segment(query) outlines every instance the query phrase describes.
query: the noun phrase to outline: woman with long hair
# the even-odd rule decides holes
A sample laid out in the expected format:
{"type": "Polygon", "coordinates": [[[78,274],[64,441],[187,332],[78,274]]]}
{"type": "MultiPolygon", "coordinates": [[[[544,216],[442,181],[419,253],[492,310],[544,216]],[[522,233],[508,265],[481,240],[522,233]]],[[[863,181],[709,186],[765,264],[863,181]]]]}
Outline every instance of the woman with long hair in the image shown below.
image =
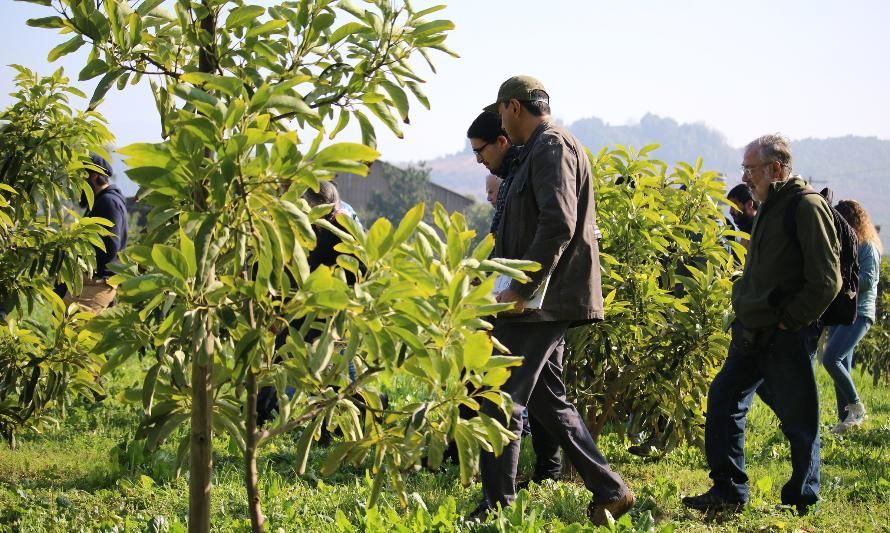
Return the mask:
{"type": "Polygon", "coordinates": [[[854,349],[875,320],[877,288],[879,276],[882,247],[877,231],[868,214],[859,202],[852,200],[843,200],[836,205],[836,209],[850,225],[858,237],[859,286],[856,321],[850,325],[834,326],[829,328],[827,341],[823,356],[823,365],[834,381],[838,409],[839,423],[832,429],[833,433],[842,434],[854,427],[861,425],[866,417],[865,409],[850,374],[854,349]]]}

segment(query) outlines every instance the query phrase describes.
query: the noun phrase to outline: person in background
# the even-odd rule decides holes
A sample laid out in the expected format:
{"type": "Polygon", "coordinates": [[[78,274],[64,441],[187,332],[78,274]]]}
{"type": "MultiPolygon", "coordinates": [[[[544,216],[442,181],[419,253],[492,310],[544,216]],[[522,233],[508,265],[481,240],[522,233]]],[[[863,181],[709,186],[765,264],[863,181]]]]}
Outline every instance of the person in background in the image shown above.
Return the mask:
{"type": "Polygon", "coordinates": [[[349,216],[358,223],[360,227],[364,228],[360,219],[355,209],[348,203],[341,198],[340,203],[340,210],[349,216]]]}
{"type": "MultiPolygon", "coordinates": [[[[729,210],[736,229],[751,234],[753,229],[754,220],[756,216],[759,206],[753,197],[749,188],[746,184],[742,183],[732,188],[727,195],[727,199],[735,206],[729,210]]],[[[748,239],[742,239],[741,242],[747,249],[749,243],[748,239]]]]}
{"type": "MultiPolygon", "coordinates": [[[[310,271],[314,271],[321,265],[332,267],[336,265],[336,260],[339,253],[333,248],[341,241],[339,237],[329,230],[319,226],[312,226],[316,236],[316,246],[307,254],[307,261],[310,271]]],[[[345,230],[336,219],[337,213],[344,213],[357,219],[354,214],[344,210],[336,187],[331,181],[321,181],[317,192],[308,188],[303,197],[312,208],[321,205],[333,205],[332,211],[323,217],[336,227],[345,230]]],[[[275,387],[265,386],[259,389],[257,403],[258,427],[274,419],[279,408],[278,396],[275,387]]],[[[288,327],[284,329],[276,335],[275,344],[276,351],[284,346],[290,331],[288,327]]],[[[310,328],[303,339],[310,344],[322,334],[319,330],[310,328]]],[[[356,379],[356,370],[354,364],[350,361],[348,370],[351,381],[356,379]]],[[[299,330],[302,326],[303,318],[292,321],[291,326],[294,330],[299,330]]],[[[348,271],[346,274],[347,282],[351,285],[355,283],[355,275],[348,271]]],[[[285,392],[290,398],[295,389],[289,386],[285,392]]],[[[281,361],[276,357],[276,362],[281,361]]]]}
{"type": "Polygon", "coordinates": [[[101,237],[105,250],[95,247],[96,259],[96,268],[92,277],[84,275],[82,291],[79,295],[66,294],[64,298],[66,306],[75,301],[82,309],[98,314],[110,306],[114,300],[116,289],[107,283],[107,279],[115,274],[109,269],[109,265],[119,262],[118,254],[126,247],[128,236],[128,217],[125,197],[118,187],[109,182],[113,172],[110,162],[96,154],[90,154],[90,161],[95,168],[88,169],[86,179],[95,195],[91,209],[84,195],[79,204],[86,210],[83,216],[103,218],[110,221],[112,225],[109,229],[113,234],[101,237]]]}
{"type": "Polygon", "coordinates": [[[486,176],[485,184],[486,192],[486,200],[490,203],[493,208],[497,208],[497,196],[503,179],[493,173],[486,176]]]}
{"type": "Polygon", "coordinates": [[[828,330],[828,336],[822,358],[822,363],[834,382],[838,412],[839,422],[831,431],[840,435],[855,427],[861,425],[866,417],[866,412],[850,373],[855,347],[865,335],[875,320],[877,288],[879,277],[882,246],[876,230],[868,214],[861,204],[853,200],[843,200],[836,205],[836,209],[854,230],[859,242],[858,256],[859,270],[859,291],[857,297],[857,318],[853,324],[832,326],[828,330]]]}

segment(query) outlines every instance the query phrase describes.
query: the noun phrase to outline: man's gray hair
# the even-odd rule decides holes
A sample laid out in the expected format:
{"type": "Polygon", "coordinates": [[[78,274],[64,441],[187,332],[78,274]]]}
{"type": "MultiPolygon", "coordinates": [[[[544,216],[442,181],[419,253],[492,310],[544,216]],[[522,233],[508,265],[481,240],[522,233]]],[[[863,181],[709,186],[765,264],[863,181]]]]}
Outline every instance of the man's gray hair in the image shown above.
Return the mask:
{"type": "Polygon", "coordinates": [[[747,145],[746,150],[757,148],[762,162],[770,162],[777,161],[782,164],[784,170],[783,172],[786,177],[791,174],[792,166],[792,154],[789,139],[780,133],[762,135],[747,145]]]}
{"type": "Polygon", "coordinates": [[[336,187],[331,181],[319,181],[319,188],[318,193],[308,188],[302,197],[313,207],[326,204],[334,204],[334,211],[340,210],[340,199],[338,191],[336,187]]]}

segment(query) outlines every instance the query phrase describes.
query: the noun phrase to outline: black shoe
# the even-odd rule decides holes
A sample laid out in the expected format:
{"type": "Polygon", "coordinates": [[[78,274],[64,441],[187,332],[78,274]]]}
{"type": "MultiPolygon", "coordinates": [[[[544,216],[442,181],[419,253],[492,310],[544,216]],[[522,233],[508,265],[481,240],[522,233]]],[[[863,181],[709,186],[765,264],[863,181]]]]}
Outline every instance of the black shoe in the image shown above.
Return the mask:
{"type": "Polygon", "coordinates": [[[738,512],[745,506],[746,502],[741,500],[728,499],[719,495],[712,489],[700,495],[683,497],[682,500],[683,505],[689,508],[705,512],[714,511],[721,511],[738,512]]]}
{"type": "Polygon", "coordinates": [[[469,521],[477,521],[481,523],[485,522],[489,516],[496,513],[496,509],[489,504],[491,503],[484,499],[472,512],[467,515],[466,519],[469,521]]]}
{"type": "Polygon", "coordinates": [[[545,475],[534,475],[531,479],[526,479],[517,483],[516,488],[517,492],[521,490],[527,490],[532,482],[540,486],[545,480],[549,480],[558,481],[559,477],[559,474],[547,474],[545,475]]]}
{"type": "Polygon", "coordinates": [[[641,443],[643,444],[633,445],[627,448],[628,453],[640,457],[648,457],[652,455],[654,448],[651,444],[647,443],[641,443]]]}
{"type": "Polygon", "coordinates": [[[797,516],[802,517],[814,512],[818,511],[818,501],[811,503],[805,503],[793,504],[783,503],[780,508],[793,511],[797,516]]]}

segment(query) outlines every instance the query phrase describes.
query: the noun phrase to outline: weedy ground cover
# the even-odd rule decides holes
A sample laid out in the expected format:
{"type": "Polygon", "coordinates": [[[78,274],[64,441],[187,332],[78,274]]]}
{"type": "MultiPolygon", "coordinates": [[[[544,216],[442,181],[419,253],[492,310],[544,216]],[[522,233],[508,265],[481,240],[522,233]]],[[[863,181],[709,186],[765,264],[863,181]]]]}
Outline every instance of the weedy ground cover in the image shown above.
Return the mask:
{"type": "MultiPolygon", "coordinates": [[[[887,531],[890,527],[890,392],[855,372],[870,417],[862,429],[842,438],[826,433],[833,423],[833,392],[828,375],[818,368],[822,407],[822,501],[817,511],[801,518],[779,505],[779,490],[790,473],[788,446],[772,413],[757,399],[748,422],[747,456],[752,484],[752,502],[741,514],[709,516],[683,509],[679,497],[706,489],[710,485],[702,452],[685,446],[662,458],[642,459],[627,454],[623,428],[611,427],[599,439],[604,452],[639,495],[636,510],[613,526],[614,531],[887,531]]],[[[134,364],[107,383],[112,395],[103,402],[77,405],[59,429],[21,439],[18,448],[0,447],[0,530],[41,531],[184,531],[187,514],[187,472],[176,478],[173,444],[147,455],[137,444],[127,444],[139,415],[116,398],[140,375],[134,364]]],[[[371,480],[364,470],[346,467],[327,478],[318,474],[327,450],[322,447],[313,449],[307,474],[295,475],[296,433],[292,439],[279,439],[264,451],[260,459],[262,491],[271,530],[303,531],[586,531],[584,513],[589,495],[576,477],[531,487],[514,508],[488,524],[468,523],[461,518],[473,508],[480,496],[480,484],[462,488],[457,467],[449,464],[438,472],[420,470],[407,478],[410,505],[404,510],[394,494],[385,494],[376,508],[366,509],[371,480]]],[[[214,454],[213,528],[218,531],[249,531],[241,459],[238,449],[219,438],[214,454]]],[[[408,382],[389,383],[391,395],[415,394],[408,382]]],[[[523,447],[521,469],[527,476],[533,463],[530,444],[523,447]]]]}

